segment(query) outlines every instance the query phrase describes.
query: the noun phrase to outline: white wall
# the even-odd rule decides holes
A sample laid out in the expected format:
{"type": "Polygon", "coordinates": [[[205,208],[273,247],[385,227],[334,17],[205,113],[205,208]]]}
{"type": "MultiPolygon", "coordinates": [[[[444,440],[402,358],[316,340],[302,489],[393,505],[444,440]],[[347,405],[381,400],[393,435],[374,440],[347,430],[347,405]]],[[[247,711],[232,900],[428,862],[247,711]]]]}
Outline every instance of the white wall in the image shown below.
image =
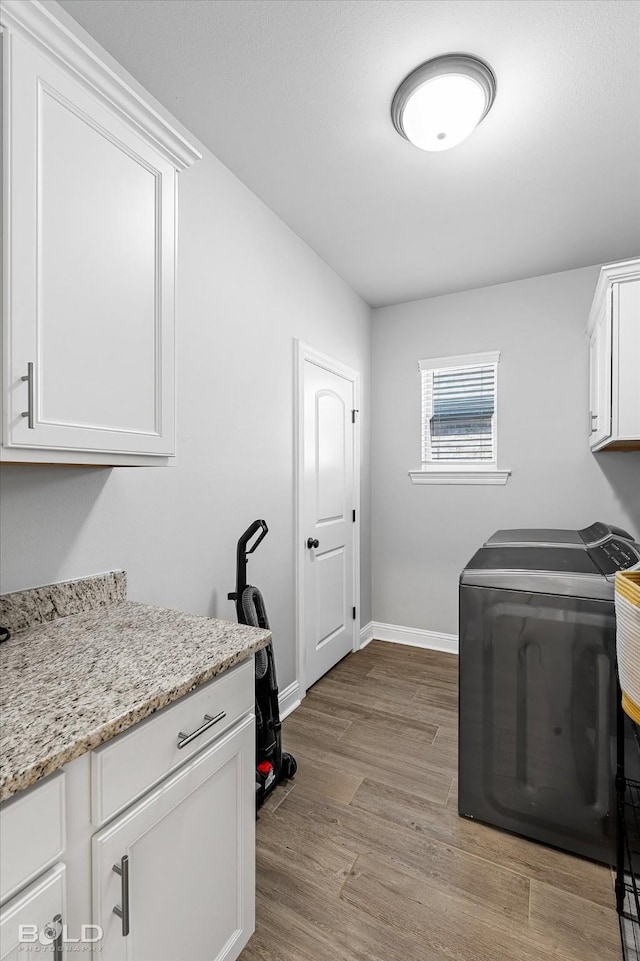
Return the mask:
{"type": "Polygon", "coordinates": [[[373,360],[373,619],[378,622],[457,634],[457,581],[462,567],[495,529],[513,527],[582,527],[598,519],[621,525],[640,537],[640,452],[591,454],[588,447],[588,346],[584,332],[598,274],[596,266],[374,310],[373,360]],[[513,470],[506,486],[413,486],[406,471],[420,467],[420,383],[418,359],[499,349],[499,467],[513,470]]]}
{"type": "Polygon", "coordinates": [[[293,436],[294,337],[362,372],[362,620],[370,620],[370,476],[369,423],[371,324],[369,308],[317,256],[210,154],[180,177],[178,303],[178,457],[176,467],[95,469],[4,466],[1,473],[2,588],[4,592],[119,568],[127,569],[131,599],[234,620],[234,608],[225,595],[235,587],[235,541],[253,519],[264,516],[271,531],[249,563],[249,579],[262,589],[272,625],[281,690],[294,680],[294,487],[293,436]]]}

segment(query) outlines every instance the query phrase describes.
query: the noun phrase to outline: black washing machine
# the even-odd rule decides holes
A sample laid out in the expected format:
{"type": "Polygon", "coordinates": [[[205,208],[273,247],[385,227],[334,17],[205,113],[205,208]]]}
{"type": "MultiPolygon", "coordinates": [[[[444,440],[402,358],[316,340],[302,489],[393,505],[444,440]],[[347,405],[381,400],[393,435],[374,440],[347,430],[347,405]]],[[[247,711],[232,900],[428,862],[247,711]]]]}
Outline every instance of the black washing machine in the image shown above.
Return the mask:
{"type": "Polygon", "coordinates": [[[598,546],[576,551],[575,546],[496,546],[479,549],[460,576],[460,607],[459,813],[553,846],[610,864],[614,862],[615,705],[616,701],[614,581],[617,570],[640,569],[640,545],[613,535],[598,546]]]}

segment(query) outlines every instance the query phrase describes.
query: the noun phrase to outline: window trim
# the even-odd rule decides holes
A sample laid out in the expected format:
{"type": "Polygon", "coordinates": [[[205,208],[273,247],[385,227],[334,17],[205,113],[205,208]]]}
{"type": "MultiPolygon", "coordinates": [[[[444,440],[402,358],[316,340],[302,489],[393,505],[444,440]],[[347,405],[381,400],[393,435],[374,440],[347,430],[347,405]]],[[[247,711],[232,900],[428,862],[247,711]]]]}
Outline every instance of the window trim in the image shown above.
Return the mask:
{"type": "MultiPolygon", "coordinates": [[[[407,473],[413,484],[423,485],[444,484],[456,484],[505,485],[510,474],[510,470],[498,469],[498,440],[497,417],[498,395],[498,371],[500,356],[500,350],[423,359],[418,362],[418,371],[434,370],[467,366],[476,366],[494,364],[496,368],[495,377],[495,402],[493,438],[493,458],[491,462],[441,463],[422,462],[420,470],[411,470],[407,473]]],[[[422,447],[424,426],[421,413],[421,445],[422,447]]]]}

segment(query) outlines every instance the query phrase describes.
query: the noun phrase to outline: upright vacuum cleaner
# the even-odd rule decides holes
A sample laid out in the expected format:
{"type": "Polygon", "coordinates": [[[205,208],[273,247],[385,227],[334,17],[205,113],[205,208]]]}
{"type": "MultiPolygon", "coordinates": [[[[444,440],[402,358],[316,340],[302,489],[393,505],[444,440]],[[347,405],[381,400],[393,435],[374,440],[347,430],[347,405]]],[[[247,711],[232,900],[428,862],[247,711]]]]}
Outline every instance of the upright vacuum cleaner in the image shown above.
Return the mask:
{"type": "MultiPolygon", "coordinates": [[[[255,666],[256,761],[256,804],[258,809],[278,783],[295,775],[297,768],[296,760],[292,755],[282,751],[277,681],[272,643],[256,653],[255,666]]],[[[228,599],[235,602],[238,623],[269,629],[269,623],[263,599],[259,590],[246,582],[247,561],[248,555],[254,552],[269,531],[265,520],[259,519],[253,522],[241,536],[237,544],[236,590],[228,595],[228,599]],[[247,544],[255,534],[259,534],[249,549],[247,544]]]]}

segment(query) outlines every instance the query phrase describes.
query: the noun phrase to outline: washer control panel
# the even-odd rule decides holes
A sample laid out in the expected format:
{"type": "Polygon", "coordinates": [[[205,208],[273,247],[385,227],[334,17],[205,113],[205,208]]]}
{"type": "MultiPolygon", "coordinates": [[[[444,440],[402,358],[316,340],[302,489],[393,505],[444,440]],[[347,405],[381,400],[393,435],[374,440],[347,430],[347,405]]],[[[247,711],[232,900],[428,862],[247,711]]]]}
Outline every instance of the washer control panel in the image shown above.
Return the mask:
{"type": "Polygon", "coordinates": [[[632,535],[620,528],[600,522],[595,522],[588,527],[578,531],[579,536],[587,547],[593,547],[610,538],[612,535],[623,538],[629,541],[633,541],[632,535]]]}
{"type": "Polygon", "coordinates": [[[589,549],[588,553],[601,572],[606,576],[612,576],[618,571],[640,568],[640,545],[613,536],[611,539],[600,545],[589,549]]]}

